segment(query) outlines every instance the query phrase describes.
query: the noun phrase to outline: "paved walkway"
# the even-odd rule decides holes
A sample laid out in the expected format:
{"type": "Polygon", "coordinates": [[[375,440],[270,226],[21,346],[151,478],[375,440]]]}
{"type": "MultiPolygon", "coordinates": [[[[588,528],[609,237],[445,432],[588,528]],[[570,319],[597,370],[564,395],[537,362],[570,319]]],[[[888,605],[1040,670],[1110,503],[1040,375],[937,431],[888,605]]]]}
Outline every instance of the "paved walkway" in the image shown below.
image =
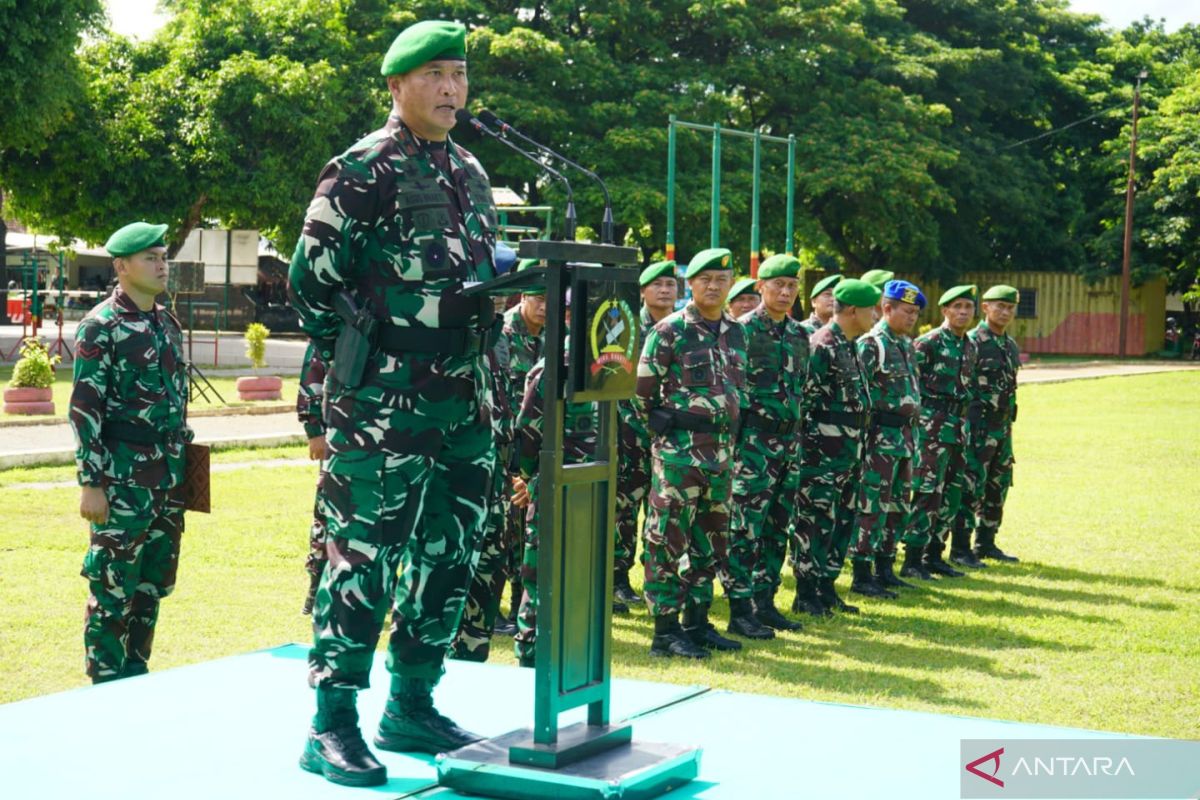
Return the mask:
{"type": "MultiPolygon", "coordinates": [[[[304,443],[305,437],[294,411],[290,409],[273,413],[250,413],[192,417],[190,421],[200,443],[234,446],[268,446],[304,443]]],[[[0,469],[23,465],[69,463],[73,461],[74,436],[66,422],[48,424],[0,426],[0,469]]],[[[1098,361],[1042,364],[1035,364],[1021,370],[1018,375],[1021,384],[1043,383],[1116,376],[1136,375],[1167,371],[1200,370],[1200,362],[1115,362],[1098,361]]]]}

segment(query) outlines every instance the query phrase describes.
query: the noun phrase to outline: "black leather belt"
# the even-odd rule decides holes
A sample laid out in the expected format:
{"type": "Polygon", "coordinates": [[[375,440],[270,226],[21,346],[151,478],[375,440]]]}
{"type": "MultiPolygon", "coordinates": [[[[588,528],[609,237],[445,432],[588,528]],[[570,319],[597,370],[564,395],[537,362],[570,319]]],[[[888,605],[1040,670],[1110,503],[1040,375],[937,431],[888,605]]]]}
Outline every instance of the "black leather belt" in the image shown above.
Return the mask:
{"type": "Polygon", "coordinates": [[[683,411],[672,411],[675,428],[701,433],[728,433],[731,429],[729,421],[715,422],[709,418],[683,411]]]}
{"type": "Polygon", "coordinates": [[[149,427],[149,423],[139,423],[120,421],[105,421],[102,427],[101,434],[101,440],[112,440],[129,442],[134,444],[162,446],[171,443],[183,441],[182,430],[168,431],[162,431],[149,427]]]}
{"type": "Polygon", "coordinates": [[[380,324],[377,343],[380,349],[393,355],[401,353],[422,353],[452,356],[480,354],[486,349],[487,331],[481,331],[469,328],[422,328],[384,324],[380,324]]]}
{"type": "Polygon", "coordinates": [[[911,423],[912,418],[898,413],[881,410],[873,410],[871,415],[873,424],[880,427],[889,427],[898,428],[903,427],[911,423]]]}
{"type": "Polygon", "coordinates": [[[767,433],[779,435],[790,435],[796,432],[799,426],[798,420],[789,421],[775,420],[756,412],[748,412],[743,419],[743,427],[757,430],[767,433]]]}
{"type": "Polygon", "coordinates": [[[866,426],[869,416],[867,412],[861,412],[857,413],[820,409],[810,412],[810,418],[820,423],[838,425],[854,428],[862,428],[866,426]]]}
{"type": "Polygon", "coordinates": [[[950,398],[934,396],[936,397],[923,397],[921,401],[922,407],[928,409],[956,415],[961,417],[965,414],[968,408],[968,401],[964,400],[960,401],[950,398]]]}

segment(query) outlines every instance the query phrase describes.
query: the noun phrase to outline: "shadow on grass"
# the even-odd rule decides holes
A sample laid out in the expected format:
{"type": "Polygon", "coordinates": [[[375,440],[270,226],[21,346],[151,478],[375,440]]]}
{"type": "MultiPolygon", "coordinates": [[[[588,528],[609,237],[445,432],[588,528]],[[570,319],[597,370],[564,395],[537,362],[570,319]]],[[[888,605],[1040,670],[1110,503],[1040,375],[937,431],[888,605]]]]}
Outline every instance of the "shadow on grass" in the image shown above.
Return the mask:
{"type": "MultiPolygon", "coordinates": [[[[1024,562],[1000,567],[1002,573],[1066,582],[1078,582],[1108,586],[1116,585],[1124,587],[1160,588],[1191,593],[1200,593],[1200,585],[1190,586],[1168,583],[1162,579],[1138,576],[1089,572],[1068,567],[1031,562],[1024,562]]],[[[972,574],[978,575],[985,571],[977,571],[972,574]]]]}
{"type": "MultiPolygon", "coordinates": [[[[969,589],[982,589],[999,591],[1011,596],[1016,604],[1027,597],[1062,602],[1079,602],[1094,606],[1123,605],[1144,610],[1161,611],[1176,611],[1177,605],[1163,601],[1138,601],[1114,590],[1104,593],[1040,586],[1035,583],[1013,580],[1014,575],[1045,579],[1048,572],[1056,572],[1060,569],[1032,564],[1022,570],[1023,565],[1015,565],[996,570],[983,570],[972,572],[970,580],[955,580],[954,585],[969,589]]],[[[1057,576],[1051,579],[1084,582],[1111,587],[1144,587],[1155,586],[1172,592],[1179,588],[1162,582],[1136,578],[1126,582],[1121,578],[1097,573],[1091,574],[1075,570],[1066,570],[1077,577],[1068,578],[1057,576]]],[[[1060,609],[1036,606],[1031,613],[1070,616],[1089,622],[1107,622],[1109,618],[1089,615],[1080,615],[1060,609]]],[[[1183,591],[1193,591],[1189,587],[1183,591]]]]}

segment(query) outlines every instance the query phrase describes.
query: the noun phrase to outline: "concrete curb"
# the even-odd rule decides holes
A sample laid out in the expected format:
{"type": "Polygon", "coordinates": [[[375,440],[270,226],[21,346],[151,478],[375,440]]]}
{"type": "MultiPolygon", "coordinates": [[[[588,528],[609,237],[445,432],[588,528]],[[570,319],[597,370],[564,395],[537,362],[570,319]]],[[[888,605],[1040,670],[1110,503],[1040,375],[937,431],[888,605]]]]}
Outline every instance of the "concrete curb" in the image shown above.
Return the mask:
{"type": "MultiPolygon", "coordinates": [[[[21,467],[63,465],[74,464],[74,450],[50,448],[0,454],[0,469],[21,467]]],[[[222,450],[240,447],[272,447],[306,443],[307,439],[303,433],[289,434],[280,434],[276,433],[250,436],[218,437],[209,439],[197,440],[197,444],[208,444],[215,450],[222,450]]]]}

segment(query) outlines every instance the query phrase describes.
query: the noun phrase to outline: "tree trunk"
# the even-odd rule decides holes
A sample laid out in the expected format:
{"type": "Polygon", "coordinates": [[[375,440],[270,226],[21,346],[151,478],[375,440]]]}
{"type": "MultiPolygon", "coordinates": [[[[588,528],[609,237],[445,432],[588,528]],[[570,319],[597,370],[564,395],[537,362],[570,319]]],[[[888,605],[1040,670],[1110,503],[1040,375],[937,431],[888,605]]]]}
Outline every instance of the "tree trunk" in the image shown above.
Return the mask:
{"type": "Polygon", "coordinates": [[[203,208],[209,199],[205,193],[201,193],[189,209],[179,229],[171,239],[168,248],[168,258],[172,260],[181,248],[190,233],[200,223],[203,208]]]}

